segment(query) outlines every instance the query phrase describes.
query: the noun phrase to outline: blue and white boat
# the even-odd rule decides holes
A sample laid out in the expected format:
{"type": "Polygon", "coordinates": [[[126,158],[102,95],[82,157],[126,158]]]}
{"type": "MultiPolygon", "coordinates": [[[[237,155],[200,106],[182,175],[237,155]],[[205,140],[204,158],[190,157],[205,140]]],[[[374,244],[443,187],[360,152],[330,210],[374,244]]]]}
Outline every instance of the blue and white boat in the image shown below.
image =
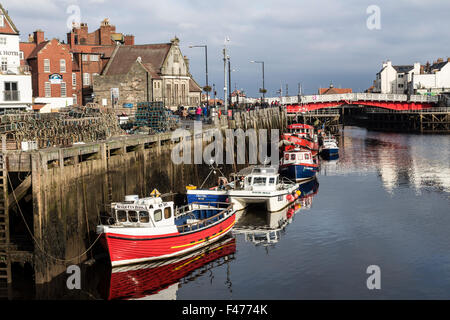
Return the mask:
{"type": "Polygon", "coordinates": [[[280,162],[280,175],[297,182],[309,179],[315,176],[318,170],[318,164],[316,160],[312,155],[312,151],[298,148],[288,151],[284,151],[283,157],[280,162]]]}
{"type": "Polygon", "coordinates": [[[336,139],[330,137],[323,139],[323,144],[321,148],[320,154],[323,158],[328,159],[335,159],[340,156],[339,155],[339,147],[338,147],[336,139]]]}

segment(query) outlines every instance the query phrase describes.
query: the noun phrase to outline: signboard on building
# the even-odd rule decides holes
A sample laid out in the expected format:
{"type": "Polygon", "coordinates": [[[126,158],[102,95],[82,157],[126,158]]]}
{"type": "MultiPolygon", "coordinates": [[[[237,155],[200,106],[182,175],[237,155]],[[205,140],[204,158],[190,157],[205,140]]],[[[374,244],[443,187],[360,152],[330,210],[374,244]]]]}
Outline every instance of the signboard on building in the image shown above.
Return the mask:
{"type": "Polygon", "coordinates": [[[61,83],[63,79],[62,75],[60,74],[55,74],[57,73],[49,75],[49,80],[51,84],[61,84],[61,83]]]}

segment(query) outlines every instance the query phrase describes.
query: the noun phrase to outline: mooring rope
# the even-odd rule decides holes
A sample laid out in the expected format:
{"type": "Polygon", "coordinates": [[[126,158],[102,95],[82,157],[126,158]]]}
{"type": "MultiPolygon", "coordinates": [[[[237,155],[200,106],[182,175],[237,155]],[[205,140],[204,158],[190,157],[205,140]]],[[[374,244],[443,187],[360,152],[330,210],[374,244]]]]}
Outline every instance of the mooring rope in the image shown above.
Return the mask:
{"type": "Polygon", "coordinates": [[[15,194],[13,186],[10,179],[9,174],[7,174],[8,180],[12,190],[12,193],[18,208],[23,221],[31,237],[34,241],[39,250],[45,255],[56,261],[61,262],[70,262],[78,259],[85,255],[93,248],[96,243],[100,238],[102,234],[100,233],[96,239],[87,250],[86,250],[81,254],[75,257],[67,259],[63,259],[55,257],[45,251],[41,246],[31,231],[26,221],[22,211],[15,194]]]}

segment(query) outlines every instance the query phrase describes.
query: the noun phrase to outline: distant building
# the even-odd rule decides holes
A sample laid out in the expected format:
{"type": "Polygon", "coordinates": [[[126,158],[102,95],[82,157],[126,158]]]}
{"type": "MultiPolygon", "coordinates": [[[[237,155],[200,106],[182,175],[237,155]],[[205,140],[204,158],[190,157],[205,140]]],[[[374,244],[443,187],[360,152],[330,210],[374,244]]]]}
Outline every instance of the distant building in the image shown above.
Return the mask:
{"type": "Polygon", "coordinates": [[[420,74],[414,74],[411,81],[409,85],[409,89],[411,93],[419,94],[430,93],[435,93],[450,92],[450,57],[445,62],[441,57],[431,65],[422,66],[420,74]]]}
{"type": "Polygon", "coordinates": [[[60,43],[56,38],[49,41],[44,41],[44,32],[38,29],[27,43],[19,43],[23,54],[23,64],[27,64],[32,69],[32,83],[34,103],[39,106],[38,109],[42,111],[50,111],[59,109],[63,107],[73,105],[72,80],[72,62],[69,45],[60,43]],[[41,110],[41,106],[46,109],[41,110]]]}
{"type": "Polygon", "coordinates": [[[350,88],[335,88],[333,84],[329,84],[331,85],[327,88],[319,88],[318,93],[319,95],[334,94],[339,94],[352,93],[352,89],[350,88]]]}
{"type": "Polygon", "coordinates": [[[0,95],[0,111],[7,109],[31,109],[32,101],[32,94],[31,75],[28,66],[20,64],[24,53],[20,50],[19,43],[19,32],[12,21],[7,12],[0,3],[0,80],[0,87],[2,92],[0,95]]]}
{"type": "Polygon", "coordinates": [[[101,75],[94,77],[94,93],[95,101],[101,105],[107,105],[116,108],[130,108],[131,114],[136,107],[136,102],[149,101],[163,101],[166,106],[174,109],[179,106],[195,106],[200,104],[202,90],[192,77],[189,70],[189,61],[181,52],[178,38],[173,38],[170,43],[139,45],[117,46],[101,75]]]}
{"type": "Polygon", "coordinates": [[[20,49],[22,53],[21,65],[31,70],[33,82],[33,95],[35,104],[47,111],[61,108],[70,105],[86,105],[86,103],[94,101],[93,90],[93,77],[102,73],[117,45],[134,45],[134,36],[117,33],[115,26],[111,25],[108,19],[104,19],[96,31],[89,33],[86,22],[76,26],[67,34],[67,44],[54,39],[49,41],[45,39],[44,31],[38,30],[29,36],[28,42],[20,42],[20,49]]]}
{"type": "Polygon", "coordinates": [[[408,93],[408,86],[411,81],[414,74],[420,74],[420,63],[414,63],[414,65],[402,65],[394,66],[391,61],[387,61],[382,63],[382,68],[376,75],[375,85],[374,92],[380,93],[393,94],[404,94],[408,93]]]}

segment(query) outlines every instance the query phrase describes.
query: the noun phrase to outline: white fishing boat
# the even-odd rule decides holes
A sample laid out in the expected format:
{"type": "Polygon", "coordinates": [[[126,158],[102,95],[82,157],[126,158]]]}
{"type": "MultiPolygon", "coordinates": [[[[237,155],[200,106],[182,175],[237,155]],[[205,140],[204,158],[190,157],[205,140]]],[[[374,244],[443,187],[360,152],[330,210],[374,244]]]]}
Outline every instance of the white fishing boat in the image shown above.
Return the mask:
{"type": "Polygon", "coordinates": [[[256,166],[251,169],[251,173],[247,174],[239,174],[233,189],[228,190],[229,199],[233,205],[233,209],[237,211],[246,209],[251,204],[264,204],[269,212],[274,212],[282,210],[288,206],[298,198],[300,192],[297,192],[300,185],[280,176],[278,172],[278,167],[272,166],[256,166]]]}
{"type": "Polygon", "coordinates": [[[321,148],[320,155],[325,159],[338,157],[339,155],[339,147],[338,147],[336,139],[330,136],[331,137],[328,137],[323,140],[323,144],[321,148]]]}

